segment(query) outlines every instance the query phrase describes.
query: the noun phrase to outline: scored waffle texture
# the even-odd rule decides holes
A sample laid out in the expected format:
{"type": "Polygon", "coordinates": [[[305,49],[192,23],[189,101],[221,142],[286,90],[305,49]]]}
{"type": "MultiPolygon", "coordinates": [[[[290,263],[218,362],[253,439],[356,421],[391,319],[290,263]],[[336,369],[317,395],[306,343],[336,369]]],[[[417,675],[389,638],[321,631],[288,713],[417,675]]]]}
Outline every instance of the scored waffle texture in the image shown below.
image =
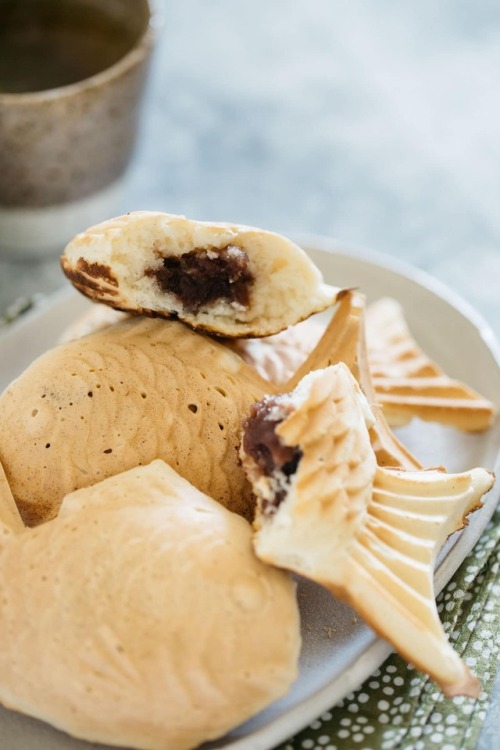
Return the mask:
{"type": "Polygon", "coordinates": [[[379,466],[392,466],[407,469],[416,469],[421,468],[420,462],[394,435],[388,425],[381,409],[377,407],[377,399],[372,383],[368,364],[364,329],[365,309],[365,297],[357,292],[348,292],[343,295],[338,308],[322,336],[308,357],[284,387],[285,391],[294,388],[307,373],[340,362],[344,362],[358,381],[372,409],[375,418],[370,435],[379,466]]]}
{"type": "Polygon", "coordinates": [[[251,517],[254,508],[250,489],[237,462],[237,449],[241,422],[253,402],[262,397],[268,388],[267,384],[235,354],[214,340],[191,331],[178,322],[135,317],[106,330],[50,350],[32,364],[0,397],[0,418],[3,428],[0,438],[0,458],[15,499],[26,523],[34,525],[55,516],[64,494],[157,458],[163,458],[197,487],[231,509],[251,517]]]}
{"type": "MultiPolygon", "coordinates": [[[[365,316],[367,360],[371,376],[372,390],[390,426],[402,426],[415,417],[472,432],[487,429],[494,419],[496,408],[490,401],[462,382],[451,378],[421,349],[412,336],[406,323],[401,305],[395,299],[383,298],[367,307],[365,316]]],[[[311,318],[269,338],[250,341],[235,341],[233,346],[261,375],[277,385],[282,385],[291,379],[295,371],[305,374],[304,362],[325,330],[324,320],[311,318]]],[[[335,362],[334,357],[350,355],[343,344],[331,340],[330,364],[335,362]]],[[[328,364],[327,351],[323,346],[324,364],[328,364]]],[[[296,376],[292,382],[299,382],[296,376]]]]}
{"type": "Polygon", "coordinates": [[[406,323],[401,305],[395,299],[383,298],[368,307],[366,317],[366,330],[369,364],[374,388],[389,423],[394,426],[404,425],[414,417],[449,425],[465,431],[481,431],[491,426],[495,413],[494,405],[465,384],[451,378],[420,348],[412,336],[406,323]]]}

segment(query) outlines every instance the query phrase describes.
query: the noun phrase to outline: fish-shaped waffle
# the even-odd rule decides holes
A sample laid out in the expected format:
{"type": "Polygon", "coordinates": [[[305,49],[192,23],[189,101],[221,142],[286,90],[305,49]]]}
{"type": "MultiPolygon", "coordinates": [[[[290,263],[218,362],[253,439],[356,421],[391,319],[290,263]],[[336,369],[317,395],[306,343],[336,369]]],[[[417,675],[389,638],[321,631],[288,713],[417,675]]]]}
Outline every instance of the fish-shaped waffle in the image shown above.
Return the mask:
{"type": "Polygon", "coordinates": [[[240,456],[258,499],[254,542],[257,555],[267,562],[294,571],[326,587],[336,596],[352,605],[361,616],[407,660],[432,677],[447,696],[462,694],[477,697],[481,686],[448,642],[437,613],[433,583],[433,571],[437,553],[448,535],[463,526],[467,514],[481,505],[481,498],[493,485],[493,476],[481,467],[455,475],[437,471],[404,471],[378,466],[368,431],[374,420],[361,389],[344,363],[313,372],[303,378],[291,393],[267,398],[254,405],[245,423],[240,456]]]}
{"type": "Polygon", "coordinates": [[[210,337],[192,331],[178,321],[135,317],[96,333],[52,349],[33,362],[0,396],[0,458],[17,505],[26,524],[35,525],[56,515],[60,502],[67,493],[157,458],[164,459],[198,488],[231,509],[251,518],[254,504],[251,491],[238,464],[237,452],[241,423],[251,404],[269,391],[269,385],[237,355],[210,337]]]}
{"type": "Polygon", "coordinates": [[[0,520],[0,580],[3,602],[0,612],[0,700],[5,706],[37,718],[86,741],[149,750],[187,750],[222,735],[286,693],[297,676],[300,645],[300,624],[293,579],[286,573],[263,563],[253,554],[251,524],[198,491],[162,461],[155,461],[66,496],[58,517],[34,529],[14,529],[0,520]]]}
{"type": "Polygon", "coordinates": [[[391,426],[405,425],[414,417],[447,425],[469,432],[481,431],[491,427],[496,411],[492,403],[464,383],[449,377],[421,348],[414,339],[405,320],[402,307],[395,299],[383,298],[367,307],[366,332],[369,364],[374,388],[379,402],[383,407],[385,417],[391,426]]]}
{"type": "Polygon", "coordinates": [[[178,215],[144,211],[131,213],[99,224],[76,236],[67,246],[61,259],[63,271],[77,289],[92,299],[120,310],[170,318],[178,318],[193,328],[228,337],[265,336],[275,333],[335,303],[339,290],[324,283],[321,273],[303,250],[286,238],[276,233],[239,225],[194,221],[178,215]]]}

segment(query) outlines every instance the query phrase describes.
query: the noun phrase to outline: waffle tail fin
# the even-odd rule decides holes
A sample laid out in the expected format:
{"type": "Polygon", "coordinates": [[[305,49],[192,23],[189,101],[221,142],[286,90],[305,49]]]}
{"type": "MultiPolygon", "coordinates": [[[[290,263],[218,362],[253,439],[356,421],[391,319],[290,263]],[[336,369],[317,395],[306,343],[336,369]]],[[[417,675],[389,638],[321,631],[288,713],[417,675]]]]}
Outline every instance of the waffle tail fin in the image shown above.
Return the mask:
{"type": "Polygon", "coordinates": [[[339,298],[339,306],[319,342],[302,365],[284,387],[283,391],[292,391],[304,376],[311,371],[341,362],[345,363],[358,381],[374,413],[375,423],[370,432],[371,441],[377,457],[378,464],[382,466],[390,466],[413,470],[423,468],[420,463],[396,438],[387,423],[381,409],[377,404],[377,398],[371,380],[368,364],[364,329],[365,299],[363,295],[354,291],[345,291],[339,298]]]}
{"type": "Polygon", "coordinates": [[[484,469],[476,469],[460,474],[450,475],[437,471],[405,472],[379,468],[376,475],[373,494],[364,526],[357,535],[340,589],[334,585],[331,590],[347,599],[381,636],[390,641],[405,658],[436,681],[447,697],[462,694],[476,698],[480,691],[480,684],[450,645],[439,618],[435,602],[433,575],[436,554],[448,536],[463,526],[466,515],[481,506],[481,497],[493,484],[493,476],[484,469]]]}

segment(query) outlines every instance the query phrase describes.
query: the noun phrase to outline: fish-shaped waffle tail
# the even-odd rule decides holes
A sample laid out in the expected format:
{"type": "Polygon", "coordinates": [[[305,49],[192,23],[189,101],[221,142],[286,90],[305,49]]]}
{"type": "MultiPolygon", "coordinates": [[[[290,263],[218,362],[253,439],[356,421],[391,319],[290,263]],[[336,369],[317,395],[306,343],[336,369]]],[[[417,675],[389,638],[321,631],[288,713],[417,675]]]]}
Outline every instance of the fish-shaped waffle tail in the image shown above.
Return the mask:
{"type": "Polygon", "coordinates": [[[490,427],[497,411],[492,403],[467,385],[448,376],[420,347],[414,339],[405,320],[401,305],[395,299],[383,298],[367,307],[366,322],[369,362],[373,385],[388,422],[393,426],[405,425],[414,417],[447,425],[469,432],[481,431],[490,427]]]}
{"type": "Polygon", "coordinates": [[[382,466],[390,466],[408,469],[419,469],[423,467],[418,460],[395,436],[389,426],[381,409],[377,407],[377,397],[374,390],[368,365],[365,335],[364,331],[365,299],[363,295],[353,290],[343,294],[337,310],[316,346],[302,365],[284,387],[284,391],[291,391],[306,374],[313,370],[322,368],[341,362],[345,363],[358,381],[373,410],[375,419],[371,432],[372,444],[376,454],[378,464],[382,466]]]}
{"type": "Polygon", "coordinates": [[[333,584],[332,590],[351,603],[379,634],[391,641],[399,653],[437,681],[446,696],[464,694],[476,698],[480,691],[480,684],[447,641],[436,610],[433,575],[435,557],[447,536],[463,526],[465,515],[481,506],[480,498],[492,485],[491,475],[483,469],[477,468],[461,474],[447,474],[434,470],[423,472],[402,472],[391,469],[378,468],[364,526],[359,533],[341,582],[333,584]]]}
{"type": "Polygon", "coordinates": [[[433,577],[436,554],[448,536],[463,526],[467,514],[481,506],[481,497],[493,485],[493,476],[481,467],[459,474],[446,474],[438,470],[404,471],[377,466],[368,430],[373,419],[366,400],[348,368],[342,363],[308,374],[291,393],[268,398],[255,405],[245,425],[240,453],[245,470],[258,498],[254,544],[258,557],[318,582],[350,605],[410,662],[431,676],[448,696],[463,694],[476,697],[481,689],[479,683],[448,642],[437,613],[433,577]]]}

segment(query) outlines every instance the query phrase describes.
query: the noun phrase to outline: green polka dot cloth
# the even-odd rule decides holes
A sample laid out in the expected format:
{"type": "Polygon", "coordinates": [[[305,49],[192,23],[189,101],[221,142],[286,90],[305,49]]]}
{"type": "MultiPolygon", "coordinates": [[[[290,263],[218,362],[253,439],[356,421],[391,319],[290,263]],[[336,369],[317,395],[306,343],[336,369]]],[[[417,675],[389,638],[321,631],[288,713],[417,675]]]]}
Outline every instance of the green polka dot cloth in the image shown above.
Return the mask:
{"type": "Polygon", "coordinates": [[[500,655],[500,506],[478,543],[437,599],[439,612],[446,632],[455,649],[481,680],[483,691],[478,701],[462,697],[445,699],[431,680],[408,665],[398,655],[393,655],[356,691],[348,694],[339,704],[322,715],[308,727],[280,746],[279,750],[387,750],[403,748],[414,750],[453,750],[475,748],[486,713],[500,655]]]}

